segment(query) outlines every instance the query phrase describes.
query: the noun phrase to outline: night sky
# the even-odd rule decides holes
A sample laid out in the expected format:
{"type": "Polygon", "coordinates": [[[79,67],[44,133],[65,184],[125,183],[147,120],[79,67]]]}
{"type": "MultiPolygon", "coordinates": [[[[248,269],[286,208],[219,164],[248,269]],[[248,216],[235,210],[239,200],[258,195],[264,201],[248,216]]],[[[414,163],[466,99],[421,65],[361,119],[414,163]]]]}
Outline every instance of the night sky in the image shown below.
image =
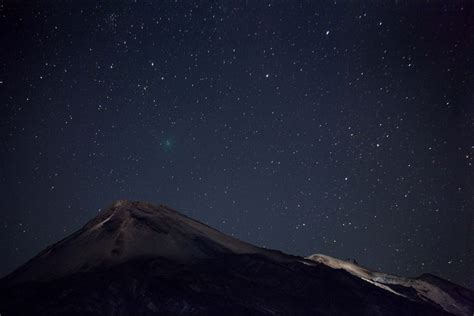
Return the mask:
{"type": "Polygon", "coordinates": [[[0,2],[0,193],[0,275],[4,275],[52,243],[74,232],[116,199],[142,200],[169,206],[243,240],[298,255],[322,253],[344,259],[353,258],[367,267],[406,276],[429,272],[474,288],[474,187],[473,178],[474,132],[474,11],[470,1],[395,1],[307,1],[224,1],[210,2],[127,1],[6,1],[0,2]]]}

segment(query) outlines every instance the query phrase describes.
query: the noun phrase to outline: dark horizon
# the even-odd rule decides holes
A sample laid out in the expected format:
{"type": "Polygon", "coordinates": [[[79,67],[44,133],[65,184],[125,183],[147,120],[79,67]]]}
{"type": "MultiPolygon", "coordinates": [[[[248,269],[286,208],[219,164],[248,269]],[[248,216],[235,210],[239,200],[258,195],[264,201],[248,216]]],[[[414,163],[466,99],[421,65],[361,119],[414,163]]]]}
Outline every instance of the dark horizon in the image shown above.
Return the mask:
{"type": "Polygon", "coordinates": [[[0,6],[3,45],[0,49],[1,146],[0,189],[4,197],[0,203],[0,251],[3,257],[0,276],[4,276],[51,244],[77,230],[111,202],[120,199],[148,201],[169,206],[241,240],[301,256],[319,253],[343,259],[350,258],[372,269],[409,277],[430,273],[474,289],[474,188],[472,167],[474,143],[473,89],[474,11],[469,1],[436,2],[289,2],[285,1],[188,3],[120,2],[47,2],[5,1],[0,6]]]}

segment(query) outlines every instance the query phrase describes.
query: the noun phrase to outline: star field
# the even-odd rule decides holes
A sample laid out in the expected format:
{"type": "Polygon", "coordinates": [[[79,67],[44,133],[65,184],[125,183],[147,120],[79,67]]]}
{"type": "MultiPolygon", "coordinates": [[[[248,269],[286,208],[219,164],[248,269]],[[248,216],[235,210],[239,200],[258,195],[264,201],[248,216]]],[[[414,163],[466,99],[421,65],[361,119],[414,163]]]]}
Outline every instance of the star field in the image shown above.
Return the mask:
{"type": "Polygon", "coordinates": [[[7,273],[50,244],[72,233],[114,200],[129,199],[163,203],[240,239],[297,255],[321,253],[342,258],[353,258],[367,267],[406,276],[430,272],[467,286],[474,287],[473,93],[474,11],[469,1],[435,2],[322,2],[300,1],[216,2],[95,1],[47,1],[39,3],[8,1],[0,4],[1,47],[0,54],[1,145],[0,150],[0,251],[2,255],[1,274],[7,273]]]}

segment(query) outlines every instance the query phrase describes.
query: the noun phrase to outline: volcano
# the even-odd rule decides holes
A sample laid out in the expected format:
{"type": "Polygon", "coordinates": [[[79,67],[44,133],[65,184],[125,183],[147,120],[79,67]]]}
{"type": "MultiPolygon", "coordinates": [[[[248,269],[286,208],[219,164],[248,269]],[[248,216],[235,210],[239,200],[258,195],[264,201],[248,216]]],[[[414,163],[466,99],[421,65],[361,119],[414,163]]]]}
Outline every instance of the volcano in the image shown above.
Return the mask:
{"type": "Polygon", "coordinates": [[[163,205],[158,206],[136,201],[117,201],[76,232],[46,249],[0,281],[0,315],[7,315],[474,315],[474,295],[472,291],[432,275],[423,275],[417,278],[405,278],[372,271],[354,263],[322,255],[314,255],[304,258],[258,247],[229,236],[163,205]]]}

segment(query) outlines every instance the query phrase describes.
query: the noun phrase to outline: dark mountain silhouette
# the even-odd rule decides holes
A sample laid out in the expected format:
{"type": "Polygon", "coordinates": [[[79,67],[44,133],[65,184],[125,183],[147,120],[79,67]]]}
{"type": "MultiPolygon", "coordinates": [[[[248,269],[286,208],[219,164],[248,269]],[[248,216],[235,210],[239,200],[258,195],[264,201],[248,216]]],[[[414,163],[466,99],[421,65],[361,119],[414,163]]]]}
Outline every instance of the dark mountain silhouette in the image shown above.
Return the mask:
{"type": "Polygon", "coordinates": [[[351,261],[345,261],[322,255],[315,255],[305,258],[288,255],[278,251],[264,249],[233,238],[164,206],[157,207],[143,202],[118,201],[72,235],[47,248],[15,271],[0,281],[0,315],[314,315],[472,315],[474,311],[474,294],[469,290],[434,276],[426,275],[413,279],[399,277],[371,271],[351,261]]]}

